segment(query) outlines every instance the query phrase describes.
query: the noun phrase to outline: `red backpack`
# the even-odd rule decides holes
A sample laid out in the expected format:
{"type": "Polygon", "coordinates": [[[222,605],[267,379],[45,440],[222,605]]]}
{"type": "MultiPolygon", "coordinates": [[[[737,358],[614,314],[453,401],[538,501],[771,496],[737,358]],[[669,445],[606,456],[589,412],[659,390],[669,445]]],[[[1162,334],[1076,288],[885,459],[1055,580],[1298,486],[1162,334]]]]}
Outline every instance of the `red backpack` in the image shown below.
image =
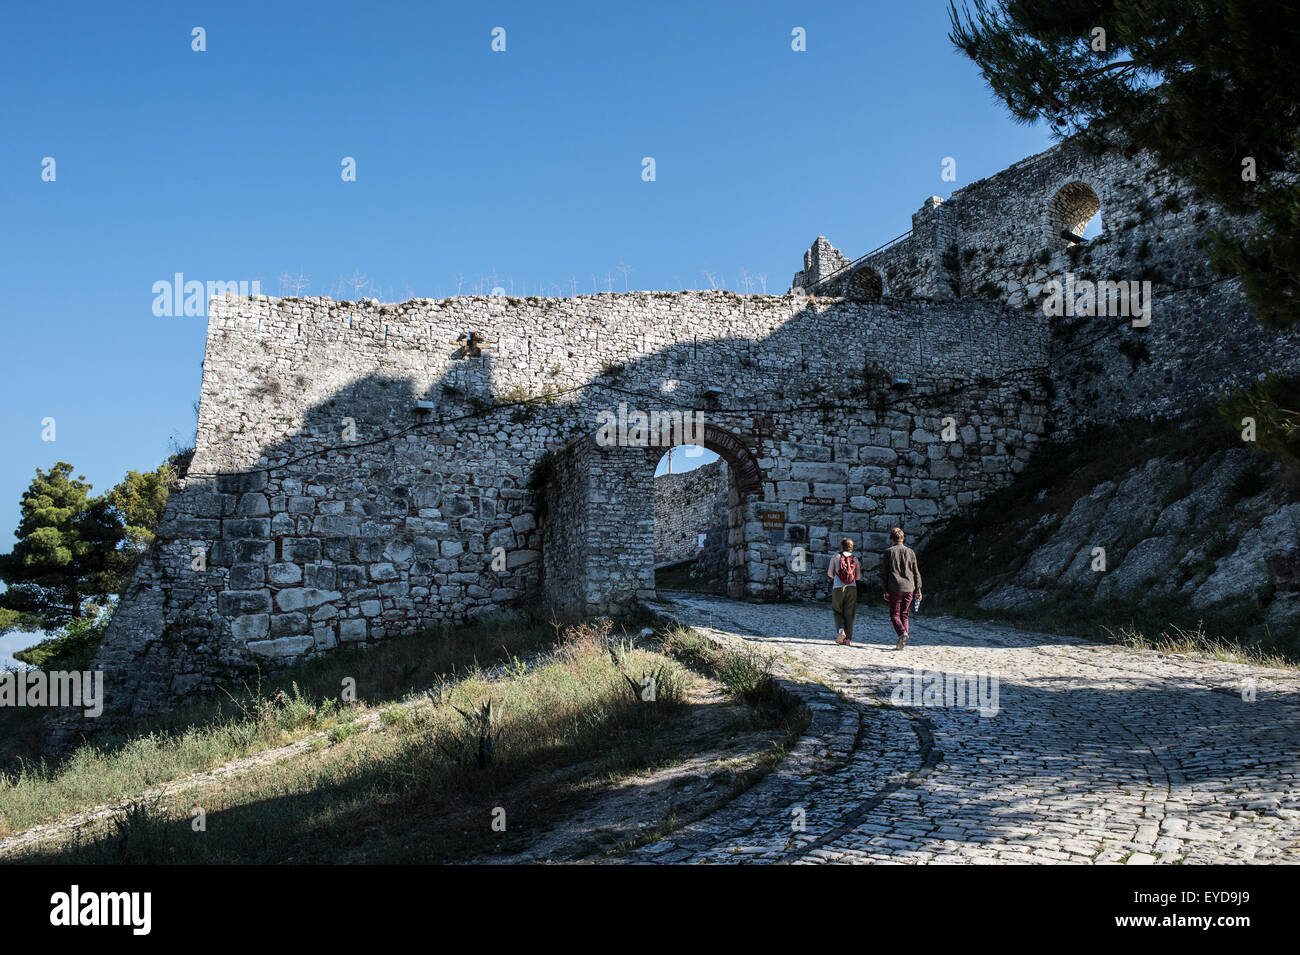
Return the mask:
{"type": "Polygon", "coordinates": [[[855,583],[858,577],[859,566],[857,559],[847,554],[841,553],[839,558],[839,562],[836,574],[837,578],[844,584],[847,585],[855,583]]]}

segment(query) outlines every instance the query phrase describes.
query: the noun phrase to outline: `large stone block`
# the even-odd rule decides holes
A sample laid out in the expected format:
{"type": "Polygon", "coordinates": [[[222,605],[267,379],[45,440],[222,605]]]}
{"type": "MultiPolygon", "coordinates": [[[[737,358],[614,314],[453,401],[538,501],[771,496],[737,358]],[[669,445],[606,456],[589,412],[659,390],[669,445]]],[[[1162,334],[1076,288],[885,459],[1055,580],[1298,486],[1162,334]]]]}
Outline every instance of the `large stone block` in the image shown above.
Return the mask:
{"type": "Polygon", "coordinates": [[[217,490],[222,493],[233,494],[262,490],[267,486],[268,474],[264,471],[253,471],[242,473],[231,473],[218,475],[216,481],[217,490]]]}
{"type": "Polygon", "coordinates": [[[778,501],[799,501],[811,494],[809,483],[799,482],[777,482],[776,488],[778,501]]]}
{"type": "Polygon", "coordinates": [[[373,563],[382,559],[384,549],[387,542],[381,538],[363,538],[355,541],[355,545],[353,549],[356,561],[363,563],[373,563]]]}
{"type": "Polygon", "coordinates": [[[455,519],[468,516],[473,513],[473,500],[464,495],[453,494],[446,496],[441,506],[441,510],[448,518],[455,519]]]}
{"type": "Polygon", "coordinates": [[[218,611],[222,616],[233,617],[247,614],[268,613],[271,609],[271,599],[269,590],[250,590],[246,591],[230,590],[225,590],[218,595],[218,611]]]}
{"type": "Polygon", "coordinates": [[[877,446],[865,446],[859,450],[859,461],[864,464],[873,465],[892,465],[897,461],[898,457],[897,453],[893,448],[877,446]]]}
{"type": "Polygon", "coordinates": [[[414,553],[414,548],[412,542],[398,539],[391,541],[385,548],[383,555],[386,559],[393,562],[402,563],[410,560],[414,553]]]}
{"type": "Polygon", "coordinates": [[[274,541],[244,540],[224,540],[214,542],[209,552],[209,563],[214,566],[229,566],[238,562],[272,563],[276,554],[274,541]]]}
{"type": "Polygon", "coordinates": [[[240,497],[236,512],[240,516],[249,517],[268,515],[270,510],[268,500],[265,494],[259,493],[247,493],[240,497]]]}
{"type": "Polygon", "coordinates": [[[804,482],[814,482],[844,484],[849,480],[849,464],[834,462],[797,462],[791,465],[790,475],[791,481],[804,482]]]}
{"type": "Polygon", "coordinates": [[[534,550],[525,549],[508,552],[506,556],[506,565],[508,570],[513,570],[519,567],[527,565],[536,562],[540,556],[538,551],[534,550]]]}
{"type": "Polygon", "coordinates": [[[313,636],[303,635],[255,641],[247,643],[248,650],[255,655],[266,658],[277,659],[289,658],[298,656],[312,648],[314,641],[313,636]]]}
{"type": "Polygon", "coordinates": [[[303,613],[297,612],[274,614],[271,619],[271,635],[276,637],[297,635],[305,632],[308,627],[308,617],[303,613]]]}
{"type": "Polygon", "coordinates": [[[232,566],[228,580],[228,585],[231,590],[253,590],[261,587],[265,582],[265,565],[257,563],[241,563],[232,566]]]}
{"type": "Polygon", "coordinates": [[[179,538],[186,538],[206,540],[211,540],[219,536],[221,522],[215,519],[201,518],[179,515],[165,524],[158,530],[161,534],[179,538]]]}
{"type": "Polygon", "coordinates": [[[341,515],[319,514],[313,521],[312,527],[313,533],[321,534],[327,536],[342,536],[355,537],[361,534],[361,519],[354,515],[341,515]]]}
{"type": "Polygon", "coordinates": [[[281,590],[276,597],[276,604],[281,610],[292,611],[313,607],[326,602],[337,600],[342,596],[339,592],[303,587],[305,588],[292,588],[281,590]]]}
{"type": "Polygon", "coordinates": [[[283,554],[286,561],[302,564],[319,561],[321,556],[321,541],[316,538],[285,538],[282,545],[283,554]]]}
{"type": "Polygon", "coordinates": [[[338,587],[344,591],[365,586],[366,582],[366,570],[364,566],[356,565],[346,565],[338,567],[338,587]]]}
{"type": "Polygon", "coordinates": [[[348,642],[365,641],[367,634],[367,621],[361,618],[338,621],[338,636],[340,641],[348,642]]]}
{"type": "Polygon", "coordinates": [[[222,525],[222,532],[224,537],[228,539],[244,539],[267,538],[270,533],[270,520],[265,518],[235,518],[223,520],[222,525]]]}
{"type": "Polygon", "coordinates": [[[292,563],[275,563],[268,568],[268,579],[271,584],[277,586],[291,586],[302,581],[302,570],[299,565],[292,563]]]}
{"type": "Polygon", "coordinates": [[[333,565],[309,564],[304,567],[303,580],[306,587],[332,591],[336,585],[336,569],[333,565]]]}
{"type": "Polygon", "coordinates": [[[238,617],[231,621],[231,628],[232,636],[237,640],[245,642],[264,638],[268,635],[270,616],[265,613],[260,614],[252,614],[238,617]]]}

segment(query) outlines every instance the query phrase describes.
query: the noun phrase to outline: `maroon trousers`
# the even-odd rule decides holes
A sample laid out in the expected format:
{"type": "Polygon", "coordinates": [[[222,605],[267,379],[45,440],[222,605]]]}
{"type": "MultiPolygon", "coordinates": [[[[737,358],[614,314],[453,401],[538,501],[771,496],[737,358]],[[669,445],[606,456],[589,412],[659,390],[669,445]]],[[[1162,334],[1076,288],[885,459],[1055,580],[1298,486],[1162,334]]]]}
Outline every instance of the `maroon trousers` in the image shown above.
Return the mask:
{"type": "Polygon", "coordinates": [[[891,619],[895,632],[900,637],[908,633],[909,621],[909,615],[914,594],[907,592],[898,594],[888,593],[888,602],[891,619]]]}

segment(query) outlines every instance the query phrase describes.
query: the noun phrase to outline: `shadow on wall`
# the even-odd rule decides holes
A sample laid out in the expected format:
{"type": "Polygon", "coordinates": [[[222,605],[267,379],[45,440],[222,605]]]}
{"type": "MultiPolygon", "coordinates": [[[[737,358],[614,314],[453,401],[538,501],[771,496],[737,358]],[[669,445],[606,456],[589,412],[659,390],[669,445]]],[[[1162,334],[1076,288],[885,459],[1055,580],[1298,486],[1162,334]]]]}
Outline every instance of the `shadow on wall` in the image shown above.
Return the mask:
{"type": "MultiPolygon", "coordinates": [[[[547,486],[540,464],[590,435],[598,413],[629,403],[647,410],[705,410],[712,448],[754,475],[730,504],[731,578],[747,596],[779,595],[792,546],[812,547],[899,521],[898,513],[875,514],[883,503],[849,493],[887,479],[895,468],[938,475],[905,505],[923,517],[937,514],[941,483],[958,479],[955,465],[907,443],[927,412],[924,394],[901,399],[865,388],[845,402],[842,374],[826,375],[850,354],[879,350],[892,356],[898,373],[918,384],[926,334],[954,345],[948,384],[957,379],[963,349],[995,351],[977,339],[971,318],[1004,320],[1003,310],[978,302],[923,317],[917,306],[791,300],[791,316],[768,337],[681,342],[603,372],[558,398],[505,401],[493,384],[497,362],[509,368],[511,355],[458,358],[422,395],[404,374],[367,374],[305,409],[294,404],[295,391],[272,379],[252,384],[232,420],[282,423],[283,437],[260,448],[260,470],[219,476],[192,471],[169,503],[152,556],[141,564],[108,630],[97,661],[136,713],[156,711],[191,693],[208,691],[251,666],[277,666],[342,645],[363,643],[431,623],[457,621],[542,594],[548,529],[537,520],[538,489],[547,486]],[[796,516],[782,530],[763,526],[765,507],[796,516]]],[[[661,450],[635,446],[602,450],[596,481],[589,470],[577,522],[600,516],[606,535],[632,560],[631,574],[653,580],[653,468],[661,450]]],[[[624,581],[618,555],[591,554],[576,603],[591,609],[624,581]]],[[[289,361],[285,380],[306,381],[326,370],[305,348],[302,361],[289,361]]],[[[967,380],[964,384],[988,408],[1004,402],[995,385],[967,380]]],[[[210,420],[195,463],[222,440],[210,420]]],[[[1008,413],[1021,414],[1029,405],[1017,398],[1008,413]]]]}

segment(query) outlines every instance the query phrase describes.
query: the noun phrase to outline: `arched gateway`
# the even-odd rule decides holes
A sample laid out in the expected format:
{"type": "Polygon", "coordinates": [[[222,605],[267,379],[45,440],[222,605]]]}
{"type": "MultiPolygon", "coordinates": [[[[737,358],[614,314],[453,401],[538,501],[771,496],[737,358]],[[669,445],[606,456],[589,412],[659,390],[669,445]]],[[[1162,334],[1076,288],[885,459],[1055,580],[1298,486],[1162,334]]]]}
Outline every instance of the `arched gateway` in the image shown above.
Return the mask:
{"type": "Polygon", "coordinates": [[[772,547],[761,523],[762,474],[757,460],[739,433],[720,424],[703,423],[696,434],[666,431],[652,442],[647,435],[633,436],[631,441],[606,443],[593,432],[571,443],[554,456],[546,469],[541,510],[543,595],[552,606],[577,612],[615,613],[628,608],[637,600],[654,598],[654,469],[659,458],[670,447],[696,443],[716,453],[728,463],[728,595],[737,598],[757,595],[761,589],[748,572],[750,551],[772,547]]]}

